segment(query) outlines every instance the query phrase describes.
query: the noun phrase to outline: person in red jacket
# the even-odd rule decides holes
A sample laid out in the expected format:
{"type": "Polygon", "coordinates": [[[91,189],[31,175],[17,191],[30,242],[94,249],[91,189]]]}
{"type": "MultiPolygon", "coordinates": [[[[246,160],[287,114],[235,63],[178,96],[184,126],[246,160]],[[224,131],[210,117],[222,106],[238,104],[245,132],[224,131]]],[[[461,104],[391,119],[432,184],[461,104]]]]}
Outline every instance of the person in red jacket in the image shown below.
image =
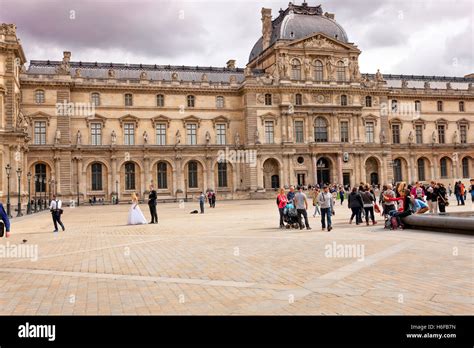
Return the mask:
{"type": "Polygon", "coordinates": [[[284,209],[288,202],[288,199],[286,195],[285,196],[285,192],[284,188],[281,188],[276,200],[279,211],[280,219],[280,228],[284,228],[285,227],[283,218],[284,216],[284,209]]]}

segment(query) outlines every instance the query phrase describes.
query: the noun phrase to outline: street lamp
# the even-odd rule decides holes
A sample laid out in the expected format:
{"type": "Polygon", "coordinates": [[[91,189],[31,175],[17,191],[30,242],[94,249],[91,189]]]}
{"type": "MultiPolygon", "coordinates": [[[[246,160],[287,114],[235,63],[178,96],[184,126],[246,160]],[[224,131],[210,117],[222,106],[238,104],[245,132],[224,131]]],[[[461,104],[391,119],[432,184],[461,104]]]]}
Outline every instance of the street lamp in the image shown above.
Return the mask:
{"type": "Polygon", "coordinates": [[[11,215],[10,194],[10,180],[11,168],[10,164],[7,164],[7,166],[5,168],[7,176],[7,214],[9,218],[13,217],[11,215]]]}
{"type": "Polygon", "coordinates": [[[44,210],[46,206],[46,201],[45,203],[46,195],[46,188],[45,184],[46,182],[45,177],[41,176],[40,179],[40,184],[41,182],[40,188],[41,186],[40,197],[40,210],[44,210]],[[44,193],[45,198],[43,200],[43,191],[44,193]]]}
{"type": "Polygon", "coordinates": [[[79,185],[79,181],[77,181],[77,206],[79,206],[80,202],[80,198],[79,185]]]}
{"type": "Polygon", "coordinates": [[[23,215],[21,209],[21,176],[22,172],[21,168],[17,168],[16,173],[17,171],[18,181],[18,210],[17,217],[21,217],[23,215]]]}
{"type": "Polygon", "coordinates": [[[118,204],[119,203],[119,199],[118,186],[118,180],[116,180],[116,200],[115,204],[118,204]]]}
{"type": "Polygon", "coordinates": [[[27,173],[28,189],[28,197],[27,210],[27,214],[31,214],[32,213],[31,208],[31,186],[30,188],[31,179],[32,175],[31,172],[29,172],[27,173]]]}
{"type": "Polygon", "coordinates": [[[34,202],[35,200],[34,207],[34,212],[36,213],[38,211],[37,198],[37,190],[38,176],[39,175],[35,174],[34,179],[35,186],[34,193],[34,202]]]}
{"type": "Polygon", "coordinates": [[[319,170],[320,178],[317,180],[320,180],[322,185],[324,185],[323,178],[323,168],[325,168],[325,165],[323,161],[321,160],[317,162],[317,167],[319,170]]]}

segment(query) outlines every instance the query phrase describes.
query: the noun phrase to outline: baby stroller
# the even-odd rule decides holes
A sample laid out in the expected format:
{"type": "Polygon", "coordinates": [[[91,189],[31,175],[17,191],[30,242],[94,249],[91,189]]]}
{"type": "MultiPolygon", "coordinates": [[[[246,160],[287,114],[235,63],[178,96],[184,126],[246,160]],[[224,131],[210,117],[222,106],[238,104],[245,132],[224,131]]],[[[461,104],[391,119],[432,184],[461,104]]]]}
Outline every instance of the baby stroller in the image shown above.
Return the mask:
{"type": "Polygon", "coordinates": [[[286,228],[288,229],[292,227],[295,228],[299,228],[298,217],[297,210],[294,205],[292,200],[285,206],[284,211],[284,222],[286,222],[286,228]]]}

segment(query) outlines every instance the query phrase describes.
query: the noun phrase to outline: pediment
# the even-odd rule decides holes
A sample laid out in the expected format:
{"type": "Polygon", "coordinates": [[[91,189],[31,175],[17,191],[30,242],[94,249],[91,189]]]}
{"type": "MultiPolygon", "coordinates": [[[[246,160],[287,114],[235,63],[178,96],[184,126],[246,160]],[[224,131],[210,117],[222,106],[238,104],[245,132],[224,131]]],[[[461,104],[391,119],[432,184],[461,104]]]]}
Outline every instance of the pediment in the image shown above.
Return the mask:
{"type": "Polygon", "coordinates": [[[376,115],[372,114],[367,114],[369,115],[362,116],[363,121],[366,122],[374,122],[375,125],[377,125],[377,122],[379,118],[376,115]]]}
{"type": "Polygon", "coordinates": [[[94,123],[99,122],[103,124],[103,127],[105,127],[105,125],[107,118],[103,116],[98,114],[93,114],[95,115],[91,116],[85,118],[87,125],[88,128],[90,124],[90,123],[94,123]]]}
{"type": "Polygon", "coordinates": [[[230,120],[226,117],[222,115],[221,115],[216,117],[212,120],[213,122],[214,128],[217,123],[225,123],[227,126],[228,129],[230,125],[230,120]]]}
{"type": "Polygon", "coordinates": [[[169,128],[170,123],[171,119],[169,117],[162,115],[158,115],[154,117],[151,120],[153,127],[156,127],[156,124],[161,123],[165,123],[167,124],[167,128],[169,128]]]}
{"type": "Polygon", "coordinates": [[[139,118],[133,115],[129,114],[128,114],[119,118],[120,126],[123,127],[123,124],[126,123],[134,123],[136,128],[137,126],[138,128],[139,118]]]}
{"type": "Polygon", "coordinates": [[[275,121],[275,125],[278,125],[278,116],[275,114],[271,112],[269,112],[259,116],[261,119],[261,123],[263,126],[266,120],[271,120],[275,121]]]}
{"type": "Polygon", "coordinates": [[[200,125],[201,119],[198,118],[193,115],[191,115],[182,119],[184,127],[188,123],[197,123],[198,127],[200,127],[200,125]]]}
{"type": "Polygon", "coordinates": [[[51,115],[41,111],[38,111],[38,112],[28,115],[26,115],[27,118],[30,122],[36,119],[37,120],[45,120],[47,121],[47,125],[49,125],[51,117],[52,117],[51,115]]]}
{"type": "Polygon", "coordinates": [[[352,51],[361,52],[354,45],[348,44],[343,43],[332,38],[323,33],[319,32],[308,36],[292,42],[288,43],[287,47],[303,48],[308,49],[315,48],[313,49],[339,50],[352,51]]]}

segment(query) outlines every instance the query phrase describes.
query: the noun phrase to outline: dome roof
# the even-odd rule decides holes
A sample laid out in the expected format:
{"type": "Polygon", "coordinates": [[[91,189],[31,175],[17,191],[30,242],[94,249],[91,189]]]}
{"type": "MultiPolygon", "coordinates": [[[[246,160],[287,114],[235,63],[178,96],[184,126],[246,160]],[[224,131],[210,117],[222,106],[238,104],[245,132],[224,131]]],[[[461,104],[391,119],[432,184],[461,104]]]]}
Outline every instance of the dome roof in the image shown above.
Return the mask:
{"type": "MultiPolygon", "coordinates": [[[[280,10],[280,15],[272,23],[272,33],[270,43],[271,45],[278,40],[282,39],[287,40],[297,40],[311,35],[317,33],[322,33],[341,42],[348,43],[348,38],[346,32],[335,20],[328,16],[322,14],[321,6],[314,7],[310,7],[305,4],[298,6],[290,3],[288,8],[284,11],[280,10]]],[[[257,56],[262,53],[263,49],[262,42],[263,40],[261,36],[254,46],[249,57],[249,61],[253,60],[257,56]]]]}

